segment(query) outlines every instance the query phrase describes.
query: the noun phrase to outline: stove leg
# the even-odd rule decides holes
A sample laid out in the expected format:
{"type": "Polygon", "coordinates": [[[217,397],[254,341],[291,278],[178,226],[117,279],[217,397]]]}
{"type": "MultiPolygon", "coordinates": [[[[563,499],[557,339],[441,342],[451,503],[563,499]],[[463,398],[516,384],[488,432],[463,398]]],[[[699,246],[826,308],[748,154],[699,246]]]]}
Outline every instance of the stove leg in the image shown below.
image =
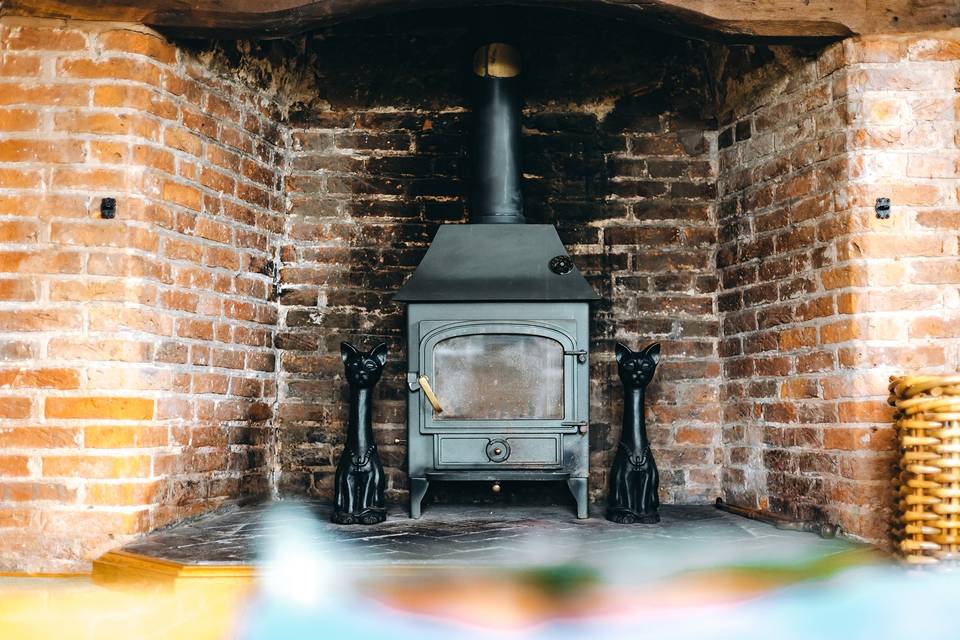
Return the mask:
{"type": "Polygon", "coordinates": [[[418,520],[421,516],[421,502],[427,490],[429,483],[428,479],[411,477],[409,478],[410,486],[410,517],[418,520]]]}
{"type": "Polygon", "coordinates": [[[587,478],[570,477],[567,481],[568,486],[576,502],[578,519],[584,519],[588,518],[588,483],[587,478]]]}

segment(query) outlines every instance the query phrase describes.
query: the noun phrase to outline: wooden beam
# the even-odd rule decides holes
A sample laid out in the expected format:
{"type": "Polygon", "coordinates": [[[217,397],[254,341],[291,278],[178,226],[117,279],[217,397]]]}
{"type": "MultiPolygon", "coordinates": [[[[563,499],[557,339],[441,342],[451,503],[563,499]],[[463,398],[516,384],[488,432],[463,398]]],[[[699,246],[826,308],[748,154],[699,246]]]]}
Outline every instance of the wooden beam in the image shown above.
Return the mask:
{"type": "MultiPolygon", "coordinates": [[[[720,39],[745,41],[837,38],[853,34],[886,33],[945,29],[960,26],[960,4],[954,0],[740,0],[522,0],[514,4],[616,12],[618,16],[720,39]]],[[[7,15],[137,22],[175,34],[208,37],[282,37],[340,21],[398,10],[463,6],[456,0],[276,0],[272,2],[257,0],[120,0],[112,3],[99,0],[8,0],[0,3],[0,16],[7,15]]],[[[470,5],[503,4],[505,0],[474,0],[470,5]]]]}

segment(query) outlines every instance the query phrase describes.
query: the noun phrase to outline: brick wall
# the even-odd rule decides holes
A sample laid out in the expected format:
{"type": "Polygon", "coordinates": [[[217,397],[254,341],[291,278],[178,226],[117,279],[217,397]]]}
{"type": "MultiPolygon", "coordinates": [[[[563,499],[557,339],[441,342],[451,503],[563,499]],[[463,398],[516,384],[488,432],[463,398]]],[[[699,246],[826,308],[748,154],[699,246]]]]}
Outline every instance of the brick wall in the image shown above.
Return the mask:
{"type": "MultiPolygon", "coordinates": [[[[605,299],[594,307],[591,413],[591,497],[603,499],[606,473],[620,432],[621,392],[612,355],[614,337],[636,347],[653,340],[663,340],[666,360],[651,391],[650,433],[660,457],[664,499],[676,502],[703,502],[718,493],[720,452],[714,254],[715,140],[711,122],[697,113],[702,82],[691,62],[700,52],[692,43],[605,25],[609,42],[597,38],[603,29],[583,27],[584,17],[559,14],[549,23],[558,33],[525,23],[520,47],[525,55],[525,107],[522,163],[526,217],[532,222],[554,222],[578,265],[605,299]],[[660,61],[641,73],[629,61],[632,56],[660,61]],[[592,87],[577,80],[592,74],[598,79],[592,87]],[[596,57],[583,58],[578,51],[593,51],[596,57]]],[[[388,474],[388,497],[406,498],[405,448],[394,441],[405,438],[405,352],[403,310],[390,297],[419,262],[439,224],[465,222],[465,147],[470,128],[463,78],[474,45],[463,27],[421,17],[408,20],[396,18],[325,32],[307,48],[325,65],[320,101],[292,118],[287,241],[281,252],[279,422],[283,493],[329,496],[343,436],[346,400],[338,342],[348,339],[367,348],[385,339],[391,346],[388,374],[379,385],[374,424],[388,474]],[[423,59],[455,62],[425,67],[423,59]]]]}
{"type": "Polygon", "coordinates": [[[960,28],[949,32],[857,39],[845,42],[851,119],[848,140],[850,155],[850,181],[843,204],[850,212],[850,236],[845,244],[837,246],[838,257],[848,260],[847,287],[837,296],[837,312],[852,343],[838,352],[839,366],[856,372],[839,405],[840,419],[846,428],[836,430],[827,448],[860,452],[841,458],[841,475],[846,479],[830,497],[851,506],[842,513],[849,529],[871,538],[886,538],[888,519],[878,517],[876,506],[888,495],[890,471],[895,456],[889,445],[891,413],[883,385],[889,376],[912,372],[952,373],[960,370],[960,273],[958,255],[960,215],[960,28]],[[893,206],[889,220],[878,220],[873,211],[878,197],[890,197],[893,206]]]}
{"type": "MultiPolygon", "coordinates": [[[[384,339],[391,345],[389,372],[379,386],[375,418],[393,500],[405,498],[404,447],[403,312],[389,297],[420,260],[439,224],[466,221],[467,66],[477,38],[452,16],[413,14],[330,28],[295,44],[176,46],[143,27],[2,19],[0,35],[0,569],[73,571],[130,536],[233,500],[279,493],[328,497],[347,412],[337,344],[346,338],[366,347],[384,339]],[[103,221],[98,209],[102,197],[118,198],[118,218],[103,221]]],[[[722,492],[730,501],[803,518],[827,518],[864,537],[882,539],[893,445],[884,388],[891,372],[957,369],[960,301],[957,296],[958,39],[957,32],[856,39],[822,48],[708,46],[581,15],[521,9],[506,20],[525,55],[523,168],[527,219],[555,224],[579,267],[604,298],[592,309],[591,496],[600,500],[619,429],[621,398],[612,355],[613,342],[664,342],[665,359],[650,392],[649,420],[666,502],[704,502],[722,492]],[[872,204],[883,195],[894,201],[890,220],[876,220],[872,204]]]]}
{"type": "Polygon", "coordinates": [[[709,503],[718,494],[721,456],[718,340],[720,327],[716,319],[717,280],[713,264],[716,249],[715,184],[716,135],[705,121],[693,121],[670,114],[644,117],[616,129],[617,148],[605,156],[610,177],[603,219],[591,220],[587,228],[572,232],[568,244],[591,275],[604,299],[595,313],[592,377],[595,394],[591,398],[591,489],[594,500],[606,500],[606,477],[621,431],[622,391],[612,353],[614,338],[635,348],[653,341],[662,342],[662,361],[648,391],[647,425],[660,471],[662,499],[674,503],[709,503]],[[585,240],[599,238],[594,245],[585,240]]]}
{"type": "Polygon", "coordinates": [[[171,522],[243,495],[267,491],[264,432],[275,392],[272,334],[277,312],[270,299],[282,184],[281,138],[272,108],[248,89],[214,78],[163,39],[143,29],[4,19],[0,24],[0,481],[0,569],[73,571],[129,535],[171,522]],[[117,219],[101,220],[98,207],[102,196],[118,199],[117,219]]]}
{"type": "Polygon", "coordinates": [[[839,474],[837,455],[824,452],[826,435],[838,421],[838,395],[848,392],[837,358],[838,345],[847,341],[836,318],[835,290],[845,284],[834,246],[849,234],[838,195],[846,187],[848,159],[846,147],[847,98],[841,46],[835,45],[806,59],[786,49],[734,49],[726,55],[725,120],[719,134],[719,247],[717,262],[721,290],[717,301],[722,320],[724,492],[729,501],[809,519],[821,516],[817,510],[827,505],[827,482],[839,474]]]}
{"type": "Polygon", "coordinates": [[[895,452],[885,389],[889,375],[915,371],[944,371],[957,369],[956,288],[956,216],[958,51],[955,33],[854,39],[802,56],[784,49],[735,49],[727,55],[724,125],[719,133],[719,305],[723,327],[724,493],[729,500],[804,519],[830,519],[854,534],[877,540],[887,538],[889,490],[895,452]],[[873,209],[878,197],[891,197],[894,209],[890,220],[878,220],[873,209]]]}

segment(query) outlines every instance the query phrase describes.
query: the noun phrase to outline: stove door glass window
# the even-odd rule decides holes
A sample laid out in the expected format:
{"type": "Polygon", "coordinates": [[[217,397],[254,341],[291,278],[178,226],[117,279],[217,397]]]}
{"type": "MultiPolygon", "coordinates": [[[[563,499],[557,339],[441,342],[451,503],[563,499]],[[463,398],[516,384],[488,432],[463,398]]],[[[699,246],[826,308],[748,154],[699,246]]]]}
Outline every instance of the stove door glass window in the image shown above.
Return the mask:
{"type": "Polygon", "coordinates": [[[434,420],[487,420],[564,419],[564,349],[560,342],[543,336],[512,334],[470,334],[445,339],[436,344],[433,355],[435,391],[443,406],[443,413],[434,415],[434,420]]]}

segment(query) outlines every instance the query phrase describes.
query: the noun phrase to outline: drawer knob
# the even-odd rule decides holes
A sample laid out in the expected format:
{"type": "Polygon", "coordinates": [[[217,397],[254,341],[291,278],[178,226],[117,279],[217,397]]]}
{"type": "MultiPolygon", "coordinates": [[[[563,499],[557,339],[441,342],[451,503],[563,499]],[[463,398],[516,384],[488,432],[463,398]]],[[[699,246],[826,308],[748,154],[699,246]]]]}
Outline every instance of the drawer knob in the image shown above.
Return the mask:
{"type": "Polygon", "coordinates": [[[486,455],[491,462],[498,463],[506,461],[510,455],[510,446],[505,440],[499,439],[490,441],[486,446],[486,455]]]}
{"type": "Polygon", "coordinates": [[[499,482],[494,482],[494,483],[491,488],[492,492],[495,493],[500,493],[502,488],[499,482]]]}

